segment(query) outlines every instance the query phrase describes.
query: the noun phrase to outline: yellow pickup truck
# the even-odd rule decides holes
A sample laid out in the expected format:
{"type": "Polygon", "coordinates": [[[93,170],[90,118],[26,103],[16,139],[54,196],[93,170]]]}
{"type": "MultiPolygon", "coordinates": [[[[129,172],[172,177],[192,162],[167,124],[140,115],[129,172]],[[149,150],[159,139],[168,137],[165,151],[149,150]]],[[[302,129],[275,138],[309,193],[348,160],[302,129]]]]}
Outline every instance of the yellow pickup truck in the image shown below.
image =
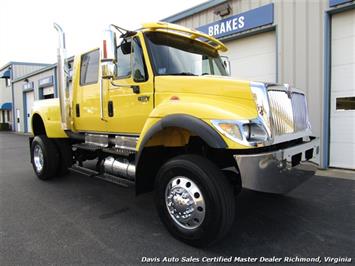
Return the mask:
{"type": "Polygon", "coordinates": [[[66,58],[64,31],[55,23],[59,38],[57,73],[58,99],[36,101],[32,110],[31,123],[33,134],[30,138],[31,160],[36,175],[43,180],[66,174],[70,169],[125,186],[134,186],[137,194],[154,190],[157,209],[162,221],[173,236],[191,245],[199,247],[209,245],[225,236],[233,224],[235,213],[235,200],[242,187],[263,192],[283,194],[293,189],[314,174],[315,167],[305,162],[319,155],[319,140],[311,135],[306,98],[303,92],[288,85],[273,84],[232,79],[228,74],[229,61],[218,54],[228,49],[222,42],[206,34],[180,26],[161,22],[144,24],[138,31],[130,31],[111,24],[105,32],[101,47],[75,57],[72,78],[72,88],[69,90],[69,72],[66,58]]]}

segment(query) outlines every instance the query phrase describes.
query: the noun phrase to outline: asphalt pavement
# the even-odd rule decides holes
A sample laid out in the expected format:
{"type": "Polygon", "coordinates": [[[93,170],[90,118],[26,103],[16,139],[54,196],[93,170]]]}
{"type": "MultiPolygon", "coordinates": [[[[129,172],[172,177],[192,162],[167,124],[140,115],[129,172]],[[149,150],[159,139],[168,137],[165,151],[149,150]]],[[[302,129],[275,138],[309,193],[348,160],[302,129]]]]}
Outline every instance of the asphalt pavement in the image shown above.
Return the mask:
{"type": "Polygon", "coordinates": [[[80,264],[103,265],[136,265],[145,261],[162,262],[165,257],[180,264],[182,260],[197,259],[200,263],[204,258],[212,263],[220,258],[238,257],[242,259],[256,258],[259,263],[261,257],[300,258],[320,257],[324,263],[325,257],[342,258],[351,258],[353,264],[355,259],[355,180],[315,176],[285,196],[278,196],[243,190],[237,199],[237,218],[231,232],[224,240],[209,248],[199,249],[188,246],[172,238],[163,226],[157,215],[151,193],[136,197],[134,190],[125,188],[97,179],[74,173],[45,182],[36,178],[29,160],[28,137],[11,133],[0,133],[0,265],[76,265],[80,264]]]}

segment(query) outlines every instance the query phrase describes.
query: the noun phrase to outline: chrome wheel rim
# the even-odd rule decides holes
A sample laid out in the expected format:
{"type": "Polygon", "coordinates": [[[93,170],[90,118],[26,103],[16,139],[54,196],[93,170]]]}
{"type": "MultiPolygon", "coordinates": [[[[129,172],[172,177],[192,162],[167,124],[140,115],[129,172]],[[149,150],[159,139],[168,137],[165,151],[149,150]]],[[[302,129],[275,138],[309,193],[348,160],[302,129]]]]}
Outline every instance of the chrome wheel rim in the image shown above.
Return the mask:
{"type": "Polygon", "coordinates": [[[178,176],[171,179],[166,188],[165,194],[165,198],[166,206],[171,217],[178,226],[184,229],[191,230],[195,229],[201,225],[205,217],[206,212],[205,207],[205,201],[202,193],[198,186],[190,179],[186,177],[182,176],[178,176]]]}
{"type": "Polygon", "coordinates": [[[34,154],[33,158],[35,167],[37,172],[40,173],[42,171],[44,163],[43,154],[43,152],[40,146],[38,145],[37,144],[34,148],[34,154]]]}

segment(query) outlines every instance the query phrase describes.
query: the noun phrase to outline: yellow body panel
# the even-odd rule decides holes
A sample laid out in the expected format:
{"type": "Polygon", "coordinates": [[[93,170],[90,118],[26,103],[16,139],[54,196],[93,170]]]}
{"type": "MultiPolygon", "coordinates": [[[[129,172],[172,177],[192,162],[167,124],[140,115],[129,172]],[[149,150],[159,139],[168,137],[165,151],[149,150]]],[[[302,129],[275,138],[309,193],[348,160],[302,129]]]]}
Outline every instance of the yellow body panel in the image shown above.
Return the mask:
{"type": "MultiPolygon", "coordinates": [[[[234,80],[230,77],[212,76],[154,76],[142,32],[138,32],[137,36],[140,38],[149,79],[145,82],[135,83],[131,77],[113,80],[114,84],[123,86],[114,86],[106,79],[103,83],[103,119],[100,118],[100,77],[97,83],[84,86],[80,86],[80,55],[75,57],[74,64],[73,87],[71,109],[72,132],[93,132],[140,135],[136,149],[138,150],[145,135],[154,124],[168,115],[179,114],[189,115],[202,120],[213,127],[210,121],[215,119],[230,120],[253,119],[257,117],[256,106],[250,88],[250,82],[234,80]],[[108,117],[108,101],[113,101],[114,111],[114,117],[108,117]],[[141,93],[135,94],[129,86],[138,85],[141,93]],[[76,104],[80,104],[80,117],[76,117],[76,104]],[[148,100],[143,102],[141,96],[148,100]]],[[[57,138],[68,137],[61,128],[59,103],[58,99],[38,101],[34,104],[33,113],[42,116],[48,137],[57,138]]],[[[190,135],[188,131],[175,128],[171,128],[156,135],[147,145],[154,145],[163,144],[169,146],[177,146],[186,144],[190,135]]],[[[231,149],[242,149],[249,148],[227,138],[218,132],[231,149]]],[[[172,29],[170,25],[166,26],[159,24],[147,24],[143,31],[165,29],[172,29]]],[[[194,31],[187,31],[178,27],[173,30],[190,34],[190,38],[196,38],[200,35],[194,31]]],[[[223,47],[215,47],[223,51],[223,47]]]]}
{"type": "Polygon", "coordinates": [[[154,95],[154,76],[148,60],[149,56],[144,42],[142,33],[140,32],[136,35],[140,40],[147,68],[148,76],[148,80],[143,82],[134,82],[132,75],[126,78],[118,79],[113,81],[114,85],[106,83],[104,89],[107,93],[107,97],[104,102],[104,106],[107,106],[107,101],[112,101],[114,108],[114,116],[110,117],[106,116],[105,119],[107,122],[107,132],[115,132],[133,134],[139,135],[149,115],[153,109],[154,95]],[[138,86],[140,91],[139,94],[134,93],[132,88],[129,86],[138,86]],[[146,100],[139,100],[141,99],[148,99],[146,100]]]}
{"type": "Polygon", "coordinates": [[[35,115],[39,115],[42,119],[44,124],[47,136],[51,138],[67,138],[66,134],[61,128],[60,110],[59,105],[59,99],[49,99],[47,100],[35,101],[33,106],[32,109],[32,117],[35,115]]]}
{"type": "MultiPolygon", "coordinates": [[[[137,145],[137,150],[139,149],[142,139],[151,127],[161,119],[169,115],[178,114],[190,115],[200,119],[213,127],[210,121],[216,119],[225,120],[236,120],[253,119],[257,117],[256,106],[250,90],[250,83],[246,81],[237,81],[230,78],[211,76],[198,77],[174,76],[159,76],[155,78],[155,99],[156,107],[151,113],[141,133],[141,136],[137,145]]],[[[149,147],[158,143],[167,143],[166,136],[172,139],[171,142],[184,144],[181,134],[175,135],[168,131],[166,134],[158,135],[148,143],[149,147]]],[[[228,148],[234,149],[249,148],[233,141],[220,134],[227,144],[228,148]]]]}
{"type": "Polygon", "coordinates": [[[80,84],[80,74],[81,56],[77,56],[75,59],[74,75],[73,82],[73,100],[71,108],[72,112],[72,118],[74,129],[74,131],[78,131],[83,132],[83,131],[106,132],[107,128],[106,122],[100,118],[100,77],[97,82],[93,84],[83,85],[80,84]],[[79,104],[80,108],[80,118],[76,114],[76,104],[79,104]]]}
{"type": "Polygon", "coordinates": [[[256,117],[256,106],[251,94],[249,81],[237,81],[227,77],[207,76],[198,77],[174,76],[159,76],[155,78],[155,86],[156,108],[149,117],[163,117],[172,111],[169,110],[173,109],[175,113],[184,113],[192,115],[198,118],[219,119],[247,119],[256,117]],[[169,101],[173,96],[178,97],[180,100],[169,101]]]}

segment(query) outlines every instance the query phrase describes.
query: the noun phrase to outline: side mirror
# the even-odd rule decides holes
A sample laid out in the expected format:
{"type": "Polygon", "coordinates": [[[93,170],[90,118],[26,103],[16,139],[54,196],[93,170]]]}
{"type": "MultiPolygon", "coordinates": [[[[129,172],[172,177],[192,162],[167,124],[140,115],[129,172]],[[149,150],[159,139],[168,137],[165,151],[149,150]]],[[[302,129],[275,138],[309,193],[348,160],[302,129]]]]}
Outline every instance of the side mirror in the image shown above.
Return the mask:
{"type": "Polygon", "coordinates": [[[129,41],[124,40],[121,45],[120,47],[123,54],[126,55],[131,53],[131,41],[127,42],[129,41]]]}
{"type": "Polygon", "coordinates": [[[224,68],[225,68],[228,75],[229,76],[231,76],[231,65],[228,57],[226,56],[221,56],[221,58],[224,68]]]}
{"type": "Polygon", "coordinates": [[[102,78],[105,79],[110,79],[115,77],[116,73],[117,52],[116,51],[117,43],[116,38],[116,34],[111,30],[106,30],[104,33],[104,37],[102,42],[101,53],[101,62],[102,78]]]}

